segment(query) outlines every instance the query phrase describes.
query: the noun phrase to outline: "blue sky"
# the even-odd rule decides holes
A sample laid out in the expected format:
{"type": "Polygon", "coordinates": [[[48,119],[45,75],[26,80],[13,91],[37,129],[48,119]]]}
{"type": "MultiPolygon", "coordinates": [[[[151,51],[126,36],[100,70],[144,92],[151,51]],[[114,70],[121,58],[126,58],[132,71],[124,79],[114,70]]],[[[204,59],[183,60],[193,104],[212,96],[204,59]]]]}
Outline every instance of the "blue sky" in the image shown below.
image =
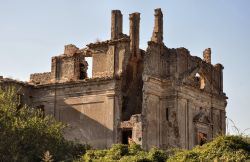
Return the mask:
{"type": "MultiPolygon", "coordinates": [[[[81,48],[86,44],[95,41],[96,39],[105,40],[110,38],[110,16],[112,8],[121,10],[124,16],[124,33],[129,33],[129,29],[128,14],[134,12],[141,12],[141,37],[140,45],[144,50],[151,36],[153,27],[153,16],[155,8],[162,8],[164,16],[164,41],[167,47],[173,48],[182,47],[188,48],[192,55],[202,56],[202,51],[209,46],[212,50],[212,64],[221,63],[224,65],[224,90],[229,98],[227,110],[227,116],[234,121],[237,127],[242,131],[250,126],[250,51],[250,0],[211,0],[207,1],[195,0],[109,0],[45,0],[41,1],[27,0],[12,0],[8,1],[0,0],[0,75],[7,77],[11,77],[22,80],[28,80],[30,73],[50,71],[50,65],[51,57],[62,53],[65,44],[73,43],[81,48]]],[[[250,131],[244,133],[250,133],[250,131]]]]}

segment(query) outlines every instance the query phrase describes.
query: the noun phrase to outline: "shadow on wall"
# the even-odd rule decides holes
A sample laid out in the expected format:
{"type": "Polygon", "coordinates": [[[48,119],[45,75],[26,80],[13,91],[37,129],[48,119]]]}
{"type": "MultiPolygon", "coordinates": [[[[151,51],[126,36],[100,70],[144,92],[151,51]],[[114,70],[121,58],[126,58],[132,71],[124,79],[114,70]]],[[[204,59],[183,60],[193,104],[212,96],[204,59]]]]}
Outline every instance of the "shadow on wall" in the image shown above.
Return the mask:
{"type": "Polygon", "coordinates": [[[68,105],[58,106],[60,107],[59,116],[59,120],[64,123],[68,126],[65,130],[65,136],[68,140],[72,140],[83,144],[88,144],[92,146],[90,147],[102,149],[109,147],[113,144],[113,132],[106,124],[105,120],[108,121],[108,116],[104,115],[109,113],[104,113],[100,110],[101,111],[94,111],[99,108],[101,109],[101,107],[98,107],[98,104],[88,104],[70,105],[66,104],[68,105]]]}

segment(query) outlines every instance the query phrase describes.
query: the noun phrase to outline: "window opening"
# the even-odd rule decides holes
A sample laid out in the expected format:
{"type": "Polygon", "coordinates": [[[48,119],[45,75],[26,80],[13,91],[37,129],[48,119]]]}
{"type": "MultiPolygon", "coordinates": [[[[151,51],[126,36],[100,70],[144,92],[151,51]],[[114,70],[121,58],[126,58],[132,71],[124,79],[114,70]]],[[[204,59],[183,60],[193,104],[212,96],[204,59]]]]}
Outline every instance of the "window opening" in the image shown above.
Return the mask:
{"type": "Polygon", "coordinates": [[[93,57],[85,57],[86,62],[87,60],[88,65],[87,74],[88,78],[92,78],[92,71],[93,67],[92,69],[93,65],[93,57]]]}
{"type": "Polygon", "coordinates": [[[198,73],[196,73],[195,77],[196,79],[199,83],[199,87],[202,91],[205,87],[205,78],[198,73]]]}

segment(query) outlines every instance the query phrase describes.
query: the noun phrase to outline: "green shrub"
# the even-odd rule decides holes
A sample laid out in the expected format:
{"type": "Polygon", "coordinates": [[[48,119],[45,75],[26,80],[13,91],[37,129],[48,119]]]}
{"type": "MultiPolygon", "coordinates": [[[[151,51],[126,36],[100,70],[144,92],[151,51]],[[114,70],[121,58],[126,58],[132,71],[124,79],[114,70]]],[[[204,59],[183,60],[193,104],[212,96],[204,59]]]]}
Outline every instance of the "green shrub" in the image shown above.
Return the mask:
{"type": "Polygon", "coordinates": [[[129,155],[136,155],[137,153],[142,151],[141,146],[137,144],[134,143],[128,146],[129,155]]]}
{"type": "Polygon", "coordinates": [[[89,151],[84,155],[85,159],[81,159],[80,162],[86,161],[91,162],[166,162],[198,162],[202,161],[207,162],[207,161],[218,162],[225,162],[223,161],[232,162],[250,161],[250,141],[248,137],[236,136],[220,136],[212,141],[202,146],[197,146],[191,150],[187,150],[173,149],[166,151],[155,148],[153,148],[148,152],[142,150],[139,145],[133,144],[128,146],[119,144],[113,146],[108,150],[95,150],[89,151]]]}
{"type": "Polygon", "coordinates": [[[142,152],[138,155],[135,155],[125,156],[120,159],[119,162],[152,162],[148,157],[146,152],[142,152]]]}
{"type": "Polygon", "coordinates": [[[151,149],[150,152],[143,151],[140,146],[141,145],[133,144],[129,145],[119,144],[115,144],[108,150],[88,150],[85,155],[83,155],[81,159],[77,162],[161,162],[166,160],[167,156],[166,152],[163,151],[156,148],[151,149]]]}
{"type": "Polygon", "coordinates": [[[154,147],[154,148],[151,149],[148,154],[148,157],[151,161],[156,162],[165,162],[168,157],[166,152],[162,150],[158,149],[154,147]]]}
{"type": "Polygon", "coordinates": [[[101,158],[105,157],[107,153],[107,150],[88,150],[85,155],[84,154],[80,160],[81,161],[87,162],[91,162],[96,160],[96,161],[101,158]]]}
{"type": "Polygon", "coordinates": [[[168,159],[168,162],[172,162],[187,161],[191,162],[196,161],[246,161],[250,161],[250,144],[248,140],[248,138],[245,138],[241,136],[220,136],[218,137],[212,141],[202,146],[196,146],[194,149],[185,151],[178,152],[177,154],[168,159]]]}
{"type": "Polygon", "coordinates": [[[66,141],[63,136],[63,128],[65,127],[61,122],[57,122],[53,117],[49,116],[43,117],[42,111],[25,106],[21,106],[20,102],[20,98],[16,94],[16,90],[11,87],[4,90],[0,89],[0,157],[1,161],[16,161],[20,162],[25,161],[41,161],[43,156],[44,152],[49,151],[53,157],[54,161],[65,160],[69,160],[74,158],[81,154],[85,154],[85,146],[79,144],[77,145],[72,142],[66,141]]]}
{"type": "Polygon", "coordinates": [[[121,159],[122,156],[128,155],[129,151],[128,149],[128,145],[122,144],[115,144],[113,145],[112,145],[111,149],[107,152],[107,156],[111,159],[113,160],[117,160],[121,159]]]}

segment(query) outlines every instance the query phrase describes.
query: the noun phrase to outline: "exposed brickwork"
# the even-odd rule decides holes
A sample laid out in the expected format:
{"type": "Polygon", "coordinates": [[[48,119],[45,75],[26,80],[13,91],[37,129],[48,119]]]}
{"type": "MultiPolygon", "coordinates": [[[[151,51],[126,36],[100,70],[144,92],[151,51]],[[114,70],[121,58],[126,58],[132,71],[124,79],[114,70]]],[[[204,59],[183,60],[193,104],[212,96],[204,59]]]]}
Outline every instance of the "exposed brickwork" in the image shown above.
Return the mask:
{"type": "Polygon", "coordinates": [[[43,73],[39,73],[31,74],[30,77],[30,82],[37,84],[43,84],[50,83],[51,79],[51,72],[47,72],[43,73]]]}

